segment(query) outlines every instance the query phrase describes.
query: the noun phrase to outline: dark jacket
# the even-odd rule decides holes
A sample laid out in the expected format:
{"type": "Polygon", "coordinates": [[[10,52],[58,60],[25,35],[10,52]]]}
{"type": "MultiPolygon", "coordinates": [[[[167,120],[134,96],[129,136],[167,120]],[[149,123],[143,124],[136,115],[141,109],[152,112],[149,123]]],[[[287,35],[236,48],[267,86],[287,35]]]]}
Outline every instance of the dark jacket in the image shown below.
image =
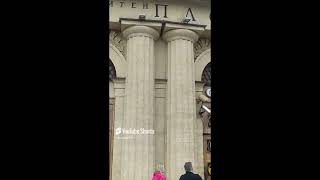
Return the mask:
{"type": "Polygon", "coordinates": [[[179,180],[202,180],[201,176],[197,174],[193,174],[192,172],[186,172],[186,174],[183,174],[180,178],[179,180]]]}

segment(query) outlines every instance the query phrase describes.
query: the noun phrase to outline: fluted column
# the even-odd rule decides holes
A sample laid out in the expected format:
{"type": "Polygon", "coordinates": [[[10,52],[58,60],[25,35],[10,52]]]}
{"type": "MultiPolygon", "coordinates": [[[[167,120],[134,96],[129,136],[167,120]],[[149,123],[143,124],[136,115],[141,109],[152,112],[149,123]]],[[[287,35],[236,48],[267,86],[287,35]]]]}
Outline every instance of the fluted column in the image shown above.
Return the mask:
{"type": "MultiPolygon", "coordinates": [[[[154,40],[158,38],[159,34],[155,29],[145,26],[133,26],[123,30],[123,35],[127,40],[127,60],[128,64],[127,69],[125,96],[125,105],[124,120],[122,128],[139,130],[143,128],[146,130],[154,129],[153,124],[155,113],[154,81],[155,77],[155,65],[154,40]]],[[[150,180],[154,169],[154,135],[138,134],[134,135],[130,135],[131,139],[122,139],[122,149],[121,156],[122,154],[121,169],[121,180],[150,180]]]]}
{"type": "Polygon", "coordinates": [[[167,98],[167,104],[166,142],[166,167],[168,180],[177,180],[184,172],[184,162],[190,162],[195,163],[195,123],[196,119],[195,98],[194,64],[193,43],[198,40],[198,35],[193,31],[185,29],[177,29],[166,32],[164,35],[164,39],[168,42],[168,75],[167,98]]]}

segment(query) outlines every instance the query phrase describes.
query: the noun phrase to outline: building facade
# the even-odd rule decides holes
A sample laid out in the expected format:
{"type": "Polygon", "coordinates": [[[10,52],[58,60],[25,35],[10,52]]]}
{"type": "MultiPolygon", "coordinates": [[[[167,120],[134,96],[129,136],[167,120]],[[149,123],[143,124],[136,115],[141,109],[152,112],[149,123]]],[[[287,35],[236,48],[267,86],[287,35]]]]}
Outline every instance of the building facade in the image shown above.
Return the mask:
{"type": "Polygon", "coordinates": [[[210,180],[211,130],[211,115],[210,111],[211,91],[211,15],[210,0],[109,0],[110,15],[109,24],[109,57],[108,61],[109,71],[109,117],[110,129],[109,133],[110,141],[109,147],[110,161],[110,180],[150,180],[154,171],[158,167],[164,167],[167,180],[177,180],[184,172],[184,162],[192,162],[195,173],[199,174],[203,179],[210,180]]]}

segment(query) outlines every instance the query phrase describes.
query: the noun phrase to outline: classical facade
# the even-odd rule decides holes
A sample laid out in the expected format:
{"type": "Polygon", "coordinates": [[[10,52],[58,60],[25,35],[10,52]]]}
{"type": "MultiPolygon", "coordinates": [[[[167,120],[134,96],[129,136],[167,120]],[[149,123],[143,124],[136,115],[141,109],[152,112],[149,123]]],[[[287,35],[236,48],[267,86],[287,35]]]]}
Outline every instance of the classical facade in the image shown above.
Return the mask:
{"type": "Polygon", "coordinates": [[[109,99],[110,141],[109,152],[111,156],[110,161],[110,180],[150,180],[155,169],[160,166],[164,167],[167,180],[178,180],[180,175],[184,173],[184,163],[189,161],[193,163],[195,173],[200,174],[203,179],[210,180],[211,170],[210,166],[211,142],[210,136],[211,122],[211,109],[210,105],[211,97],[211,12],[209,0],[163,0],[159,1],[145,0],[109,0],[110,13],[109,26],[109,57],[108,61],[109,69],[109,99]]]}

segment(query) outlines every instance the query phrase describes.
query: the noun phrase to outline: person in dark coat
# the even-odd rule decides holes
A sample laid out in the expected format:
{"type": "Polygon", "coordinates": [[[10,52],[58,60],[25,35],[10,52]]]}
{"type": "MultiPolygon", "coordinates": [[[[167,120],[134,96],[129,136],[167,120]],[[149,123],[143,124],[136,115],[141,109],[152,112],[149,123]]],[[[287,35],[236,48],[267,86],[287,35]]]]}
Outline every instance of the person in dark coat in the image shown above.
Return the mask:
{"type": "Polygon", "coordinates": [[[179,179],[180,180],[202,180],[201,176],[199,174],[195,174],[191,171],[193,171],[192,164],[191,162],[186,162],[184,166],[186,173],[182,175],[181,176],[179,179]]]}

